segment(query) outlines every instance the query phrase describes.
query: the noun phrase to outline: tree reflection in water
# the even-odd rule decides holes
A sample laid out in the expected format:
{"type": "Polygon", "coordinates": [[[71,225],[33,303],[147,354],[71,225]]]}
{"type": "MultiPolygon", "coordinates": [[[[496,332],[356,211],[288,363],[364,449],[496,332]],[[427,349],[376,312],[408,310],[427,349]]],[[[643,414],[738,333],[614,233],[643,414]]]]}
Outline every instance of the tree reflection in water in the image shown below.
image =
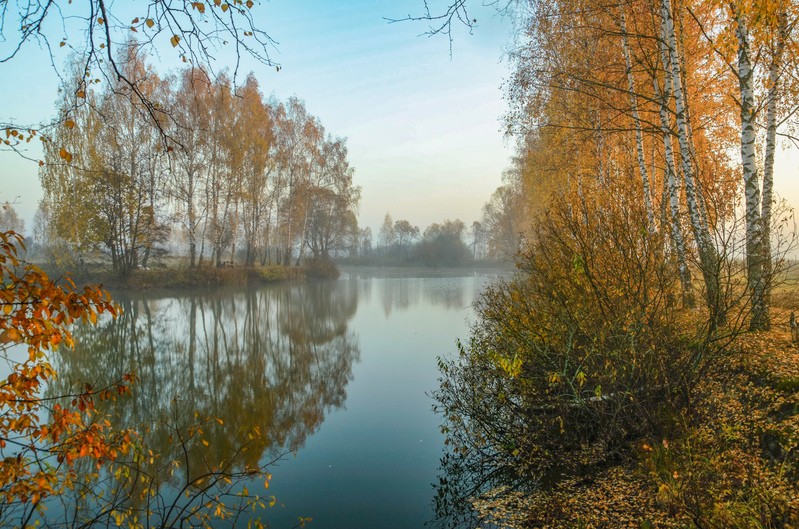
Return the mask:
{"type": "Polygon", "coordinates": [[[52,394],[65,394],[70,386],[88,382],[98,387],[131,371],[139,378],[132,395],[107,404],[117,425],[137,428],[143,435],[143,445],[161,455],[160,461],[186,461],[177,473],[154,460],[148,472],[164,473],[158,480],[178,486],[221,462],[241,471],[302,447],[307,437],[317,430],[328,412],[343,405],[354,364],[360,356],[357,336],[347,327],[357,308],[357,285],[353,282],[321,282],[298,285],[285,285],[249,291],[224,291],[168,297],[117,297],[124,312],[117,320],[77,329],[75,350],[65,350],[53,361],[61,377],[49,388],[52,394]],[[199,425],[203,435],[185,436],[199,425]]]}

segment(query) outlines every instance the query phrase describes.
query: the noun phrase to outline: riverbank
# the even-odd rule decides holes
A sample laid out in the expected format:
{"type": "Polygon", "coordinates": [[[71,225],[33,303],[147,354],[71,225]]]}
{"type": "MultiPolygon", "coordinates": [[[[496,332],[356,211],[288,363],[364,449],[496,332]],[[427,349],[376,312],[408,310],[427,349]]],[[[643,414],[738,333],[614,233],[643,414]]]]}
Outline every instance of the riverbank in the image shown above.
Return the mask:
{"type": "Polygon", "coordinates": [[[511,492],[506,489],[497,489],[474,501],[473,506],[480,517],[500,528],[547,527],[561,529],[583,527],[606,528],[626,527],[635,528],[721,527],[735,528],[797,527],[799,518],[799,346],[793,342],[787,325],[789,312],[775,310],[773,330],[741,336],[711,370],[692,396],[692,406],[681,418],[681,427],[656,438],[631,440],[631,451],[624,460],[593,473],[564,480],[551,489],[534,493],[511,492]]]}
{"type": "Polygon", "coordinates": [[[75,276],[75,281],[81,283],[86,282],[99,283],[108,288],[119,290],[179,289],[228,285],[233,286],[272,283],[293,280],[302,280],[307,276],[307,269],[300,267],[286,267],[274,265],[254,268],[234,267],[222,268],[218,267],[188,268],[182,267],[135,270],[123,278],[107,272],[75,276]]]}
{"type": "MultiPolygon", "coordinates": [[[[180,265],[164,265],[149,269],[137,269],[122,278],[104,267],[95,265],[81,273],[69,273],[77,284],[101,284],[106,288],[123,291],[162,289],[180,289],[221,286],[241,286],[313,279],[360,278],[383,277],[463,277],[477,274],[507,276],[515,270],[511,264],[487,266],[483,264],[469,267],[380,266],[342,264],[328,262],[318,264],[312,263],[296,266],[269,265],[249,268],[236,266],[190,268],[180,265]]],[[[64,276],[64,271],[47,270],[52,277],[64,276]]]]}

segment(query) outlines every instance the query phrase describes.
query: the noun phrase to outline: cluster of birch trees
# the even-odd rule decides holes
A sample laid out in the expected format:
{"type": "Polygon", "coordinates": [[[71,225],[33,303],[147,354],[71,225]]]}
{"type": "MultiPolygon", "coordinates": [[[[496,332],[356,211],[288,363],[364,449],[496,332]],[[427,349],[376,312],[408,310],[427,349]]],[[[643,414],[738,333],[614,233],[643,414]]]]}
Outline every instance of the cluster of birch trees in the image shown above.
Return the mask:
{"type": "Polygon", "coordinates": [[[203,69],[190,67],[172,76],[161,79],[147,63],[133,42],[118,61],[125,76],[103,90],[93,90],[90,78],[79,75],[63,88],[59,108],[62,126],[45,142],[45,158],[39,171],[44,194],[38,219],[46,224],[50,244],[79,257],[99,248],[110,256],[115,272],[123,275],[144,266],[171,240],[181,240],[190,267],[219,266],[233,261],[250,266],[269,263],[296,264],[306,257],[323,258],[356,242],[358,230],[356,215],[361,189],[353,184],[353,169],[349,164],[346,140],[327,133],[319,119],[309,114],[302,101],[294,97],[284,102],[265,99],[252,75],[236,89],[225,76],[213,80],[203,69]]]}
{"type": "Polygon", "coordinates": [[[798,108],[797,27],[799,4],[786,0],[720,2],[716,0],[626,0],[615,2],[550,0],[523,3],[524,25],[513,52],[514,72],[506,84],[511,106],[507,119],[511,131],[521,138],[522,180],[527,212],[534,217],[557,189],[576,188],[580,197],[609,180],[636,174],[639,185],[617,200],[639,200],[646,206],[649,232],[668,236],[671,256],[677,262],[685,304],[695,303],[695,290],[702,289],[713,325],[724,321],[723,285],[719,285],[719,271],[728,255],[723,232],[740,215],[743,219],[745,273],[751,328],[767,328],[773,258],[774,165],[780,135],[788,138],[789,125],[798,108]]]}

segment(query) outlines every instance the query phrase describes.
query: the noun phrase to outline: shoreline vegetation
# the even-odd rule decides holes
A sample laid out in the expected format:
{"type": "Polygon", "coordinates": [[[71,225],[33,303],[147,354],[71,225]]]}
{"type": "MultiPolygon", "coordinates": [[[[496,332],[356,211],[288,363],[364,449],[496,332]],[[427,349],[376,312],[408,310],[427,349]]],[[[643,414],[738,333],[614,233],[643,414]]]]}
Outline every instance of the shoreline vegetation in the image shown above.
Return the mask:
{"type": "Polygon", "coordinates": [[[315,263],[311,262],[296,266],[270,265],[249,267],[233,263],[223,267],[211,266],[191,268],[179,263],[165,264],[148,269],[137,269],[122,277],[114,274],[111,270],[94,265],[82,271],[48,270],[52,277],[70,276],[78,284],[100,284],[105,288],[115,291],[127,291],[169,289],[185,289],[201,287],[247,286],[294,281],[336,279],[343,275],[361,277],[381,276],[390,277],[405,277],[410,273],[436,277],[478,272],[500,274],[511,273],[514,267],[512,263],[497,261],[477,261],[454,266],[425,266],[420,264],[394,263],[365,263],[344,260],[340,262],[315,263]]]}
{"type": "Polygon", "coordinates": [[[799,517],[799,504],[795,441],[799,428],[799,350],[788,329],[789,310],[774,309],[774,328],[740,337],[694,390],[692,408],[675,417],[674,428],[627,439],[623,456],[577,473],[562,476],[549,486],[531,490],[501,486],[472,497],[471,507],[476,518],[491,526],[506,529],[545,527],[556,529],[594,527],[671,528],[710,527],[794,527],[799,517]]]}

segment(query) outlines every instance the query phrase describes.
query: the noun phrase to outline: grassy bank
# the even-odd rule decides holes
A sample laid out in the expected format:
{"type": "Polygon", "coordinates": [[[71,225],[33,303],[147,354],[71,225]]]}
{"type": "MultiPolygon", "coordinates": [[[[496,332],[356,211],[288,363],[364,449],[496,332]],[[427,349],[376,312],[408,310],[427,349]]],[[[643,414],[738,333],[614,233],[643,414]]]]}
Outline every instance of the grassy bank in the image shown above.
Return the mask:
{"type": "Polygon", "coordinates": [[[183,268],[159,268],[147,270],[135,270],[125,277],[121,277],[105,272],[78,277],[75,281],[82,282],[90,281],[102,284],[106,287],[121,290],[138,290],[160,288],[186,288],[207,287],[221,285],[241,286],[304,279],[307,272],[303,267],[266,266],[253,268],[221,268],[211,267],[195,269],[183,268]]]}

